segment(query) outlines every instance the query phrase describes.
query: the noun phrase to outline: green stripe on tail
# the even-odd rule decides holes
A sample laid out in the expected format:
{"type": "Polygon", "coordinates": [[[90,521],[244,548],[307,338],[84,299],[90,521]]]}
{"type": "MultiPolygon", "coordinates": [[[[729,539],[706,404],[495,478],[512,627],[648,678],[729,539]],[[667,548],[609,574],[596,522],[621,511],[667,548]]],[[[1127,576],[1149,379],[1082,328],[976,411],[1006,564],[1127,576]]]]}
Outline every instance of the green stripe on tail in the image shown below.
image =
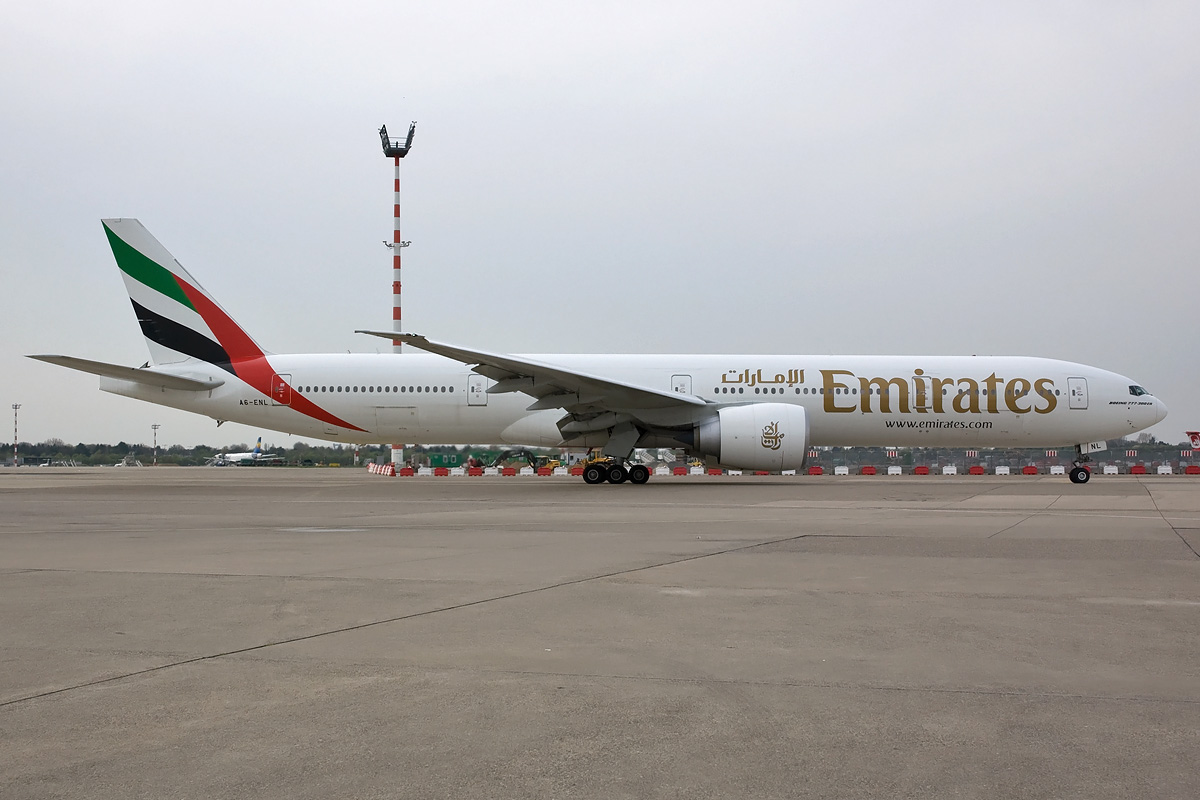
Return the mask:
{"type": "Polygon", "coordinates": [[[104,228],[116,261],[122,272],[153,290],[173,299],[190,309],[196,310],[170,271],[146,256],[121,239],[105,223],[104,228]]]}

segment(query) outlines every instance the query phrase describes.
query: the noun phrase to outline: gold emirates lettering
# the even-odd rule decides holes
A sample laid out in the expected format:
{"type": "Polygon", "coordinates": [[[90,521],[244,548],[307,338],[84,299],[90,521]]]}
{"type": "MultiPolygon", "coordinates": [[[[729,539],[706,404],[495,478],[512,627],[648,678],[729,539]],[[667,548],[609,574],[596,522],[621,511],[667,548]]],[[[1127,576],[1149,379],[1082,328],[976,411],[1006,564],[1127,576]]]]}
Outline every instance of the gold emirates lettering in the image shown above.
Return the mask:
{"type": "Polygon", "coordinates": [[[1025,378],[1004,379],[993,373],[981,381],[971,378],[942,378],[925,375],[923,370],[917,369],[912,378],[859,377],[849,370],[820,370],[822,377],[824,411],[828,413],[902,413],[947,413],[946,400],[950,399],[950,411],[961,414],[1000,413],[1001,391],[1006,410],[1016,414],[1034,413],[1045,414],[1052,412],[1057,406],[1053,379],[1041,378],[1031,381],[1025,378]],[[851,386],[858,390],[857,401],[851,399],[851,386]],[[1040,399],[1045,405],[1036,405],[1040,399]]]}

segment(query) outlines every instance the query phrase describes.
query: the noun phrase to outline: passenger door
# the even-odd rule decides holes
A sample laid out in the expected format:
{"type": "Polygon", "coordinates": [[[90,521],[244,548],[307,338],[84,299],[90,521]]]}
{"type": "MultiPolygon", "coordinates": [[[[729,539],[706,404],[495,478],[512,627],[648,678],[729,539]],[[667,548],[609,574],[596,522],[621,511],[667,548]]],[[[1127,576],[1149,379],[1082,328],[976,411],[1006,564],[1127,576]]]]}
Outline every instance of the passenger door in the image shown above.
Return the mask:
{"type": "Polygon", "coordinates": [[[488,397],[486,390],[487,377],[477,374],[472,374],[468,376],[468,383],[467,402],[468,406],[486,406],[488,397]]]}
{"type": "Polygon", "coordinates": [[[1069,407],[1073,409],[1088,409],[1088,391],[1086,379],[1081,377],[1067,378],[1069,399],[1069,407]]]}
{"type": "Polygon", "coordinates": [[[289,406],[292,398],[292,392],[290,384],[291,374],[273,374],[271,384],[271,400],[273,406],[289,406]]]}

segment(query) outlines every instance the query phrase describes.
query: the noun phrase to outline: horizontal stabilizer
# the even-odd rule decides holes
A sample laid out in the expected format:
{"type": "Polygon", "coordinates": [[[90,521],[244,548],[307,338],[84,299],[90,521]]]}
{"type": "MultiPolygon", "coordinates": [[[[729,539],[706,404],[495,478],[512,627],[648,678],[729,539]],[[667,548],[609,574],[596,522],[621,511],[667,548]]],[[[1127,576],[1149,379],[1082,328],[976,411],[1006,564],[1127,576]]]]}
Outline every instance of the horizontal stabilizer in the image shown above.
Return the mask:
{"type": "Polygon", "coordinates": [[[223,385],[224,381],[220,379],[198,379],[169,374],[146,368],[135,368],[61,355],[29,355],[30,358],[101,376],[134,382],[148,386],[189,391],[207,391],[223,385]]]}

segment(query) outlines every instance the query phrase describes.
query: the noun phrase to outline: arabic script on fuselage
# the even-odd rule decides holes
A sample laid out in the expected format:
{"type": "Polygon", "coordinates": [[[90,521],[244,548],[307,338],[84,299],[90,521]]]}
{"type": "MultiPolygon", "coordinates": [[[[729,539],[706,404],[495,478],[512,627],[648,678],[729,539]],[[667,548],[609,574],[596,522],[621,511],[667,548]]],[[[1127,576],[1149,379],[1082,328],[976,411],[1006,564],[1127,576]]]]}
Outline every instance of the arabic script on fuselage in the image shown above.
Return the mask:
{"type": "Polygon", "coordinates": [[[721,384],[743,385],[751,387],[759,385],[781,385],[794,386],[804,382],[804,369],[789,369],[786,375],[782,373],[777,373],[772,376],[764,376],[763,371],[760,367],[755,372],[747,369],[741,371],[733,370],[728,370],[721,377],[721,384]]]}

